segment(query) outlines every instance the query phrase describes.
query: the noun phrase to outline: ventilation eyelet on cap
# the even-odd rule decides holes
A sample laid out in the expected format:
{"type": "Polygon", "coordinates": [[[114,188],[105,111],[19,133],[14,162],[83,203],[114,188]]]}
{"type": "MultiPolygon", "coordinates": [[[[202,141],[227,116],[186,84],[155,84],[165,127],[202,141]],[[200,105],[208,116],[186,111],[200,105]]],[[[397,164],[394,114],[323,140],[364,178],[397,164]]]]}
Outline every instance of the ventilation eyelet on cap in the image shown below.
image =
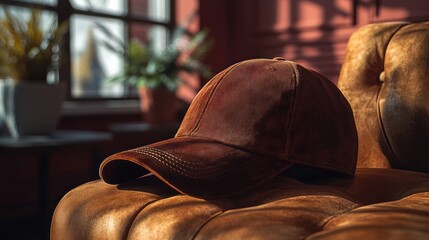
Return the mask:
{"type": "Polygon", "coordinates": [[[286,59],[282,57],[274,57],[273,60],[280,61],[285,61],[286,59]]]}

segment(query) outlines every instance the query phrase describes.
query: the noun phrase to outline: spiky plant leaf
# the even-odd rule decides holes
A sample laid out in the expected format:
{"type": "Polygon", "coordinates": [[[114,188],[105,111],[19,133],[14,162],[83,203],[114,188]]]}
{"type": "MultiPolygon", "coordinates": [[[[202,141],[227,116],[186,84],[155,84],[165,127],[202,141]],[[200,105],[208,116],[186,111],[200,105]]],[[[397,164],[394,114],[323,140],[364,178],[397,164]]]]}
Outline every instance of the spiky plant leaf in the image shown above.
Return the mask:
{"type": "MultiPolygon", "coordinates": [[[[36,50],[41,51],[41,47],[43,40],[43,30],[40,28],[41,24],[41,10],[37,9],[32,9],[31,11],[31,15],[26,27],[27,33],[27,37],[26,52],[27,50],[30,54],[30,58],[31,57],[38,54],[36,53],[31,54],[33,52],[38,51],[36,50]]],[[[24,31],[22,35],[26,35],[24,31]]]]}
{"type": "MultiPolygon", "coordinates": [[[[22,17],[13,15],[9,8],[3,6],[1,9],[5,17],[0,20],[1,24],[0,29],[0,63],[2,66],[0,69],[0,78],[10,78],[16,82],[25,81],[39,81],[46,82],[46,78],[49,68],[53,67],[52,54],[57,53],[56,49],[68,28],[68,22],[63,22],[57,27],[51,27],[48,31],[44,31],[42,27],[42,11],[39,9],[31,9],[30,18],[26,22],[22,17]]],[[[55,22],[51,22],[51,26],[56,26],[55,22]]]]}

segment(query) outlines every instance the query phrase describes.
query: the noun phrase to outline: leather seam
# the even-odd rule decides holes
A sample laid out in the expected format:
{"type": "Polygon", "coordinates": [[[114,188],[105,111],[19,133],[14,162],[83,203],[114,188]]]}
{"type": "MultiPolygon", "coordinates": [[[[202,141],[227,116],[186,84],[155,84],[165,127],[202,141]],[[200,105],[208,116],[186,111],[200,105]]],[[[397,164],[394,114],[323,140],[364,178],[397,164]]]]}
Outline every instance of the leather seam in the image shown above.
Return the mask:
{"type": "Polygon", "coordinates": [[[420,185],[428,184],[428,181],[424,181],[426,182],[420,182],[408,187],[404,189],[399,193],[396,195],[395,199],[398,200],[402,199],[406,197],[408,197],[416,193],[409,194],[405,196],[404,197],[405,192],[406,192],[420,185]]]}
{"type": "MultiPolygon", "coordinates": [[[[404,23],[404,24],[400,26],[394,31],[393,31],[391,35],[387,41],[387,43],[384,48],[383,51],[383,63],[385,62],[387,49],[392,39],[396,34],[398,32],[404,27],[411,24],[407,23],[404,23]]],[[[384,70],[384,63],[383,65],[383,72],[384,70]]]]}
{"type": "Polygon", "coordinates": [[[159,199],[156,199],[147,203],[138,209],[135,214],[132,218],[130,218],[131,223],[128,227],[128,230],[126,232],[126,239],[129,239],[130,232],[134,224],[137,217],[143,210],[144,209],[150,205],[159,201],[163,199],[161,198],[157,198],[159,199]]]}
{"type": "MultiPolygon", "coordinates": [[[[326,218],[322,221],[324,223],[322,223],[318,232],[314,232],[316,233],[323,232],[325,227],[331,220],[348,213],[363,206],[368,206],[366,205],[357,204],[358,206],[354,208],[349,209],[343,212],[338,213],[330,216],[326,218]]],[[[305,239],[307,239],[312,236],[310,235],[308,235],[305,239]]]]}
{"type": "MultiPolygon", "coordinates": [[[[368,205],[369,204],[365,202],[360,199],[359,197],[352,193],[348,192],[341,188],[333,186],[326,186],[325,188],[330,190],[334,190],[345,195],[346,195],[352,199],[345,199],[352,202],[358,205],[358,207],[360,207],[368,205]]],[[[343,214],[349,211],[354,210],[352,209],[351,209],[347,211],[340,214],[343,214]]]]}
{"type": "Polygon", "coordinates": [[[222,210],[214,214],[207,219],[205,219],[207,220],[200,225],[200,226],[195,232],[191,239],[195,239],[197,236],[206,225],[214,219],[221,215],[226,211],[222,210]]]}
{"type": "MultiPolygon", "coordinates": [[[[377,109],[378,121],[381,132],[384,140],[385,140],[388,150],[393,157],[395,161],[395,165],[399,163],[398,159],[395,153],[387,136],[384,124],[383,125],[382,118],[380,102],[380,97],[383,87],[385,86],[386,82],[384,82],[377,93],[377,101],[376,99],[377,109]]],[[[398,32],[404,27],[410,24],[403,24],[394,31],[388,40],[386,45],[384,49],[383,50],[383,63],[386,63],[385,62],[387,49],[393,38],[396,34],[398,32]]],[[[385,69],[384,64],[383,65],[383,72],[385,69]]],[[[391,165],[390,161],[389,162],[391,165]]]]}
{"type": "MultiPolygon", "coordinates": [[[[394,158],[395,164],[399,164],[398,158],[397,157],[391,145],[391,143],[388,138],[387,135],[384,124],[383,124],[381,111],[380,100],[381,91],[382,91],[384,84],[377,93],[376,108],[377,106],[377,116],[378,122],[381,132],[381,134],[386,144],[387,148],[387,149],[392,157],[394,158]]],[[[389,161],[389,164],[392,165],[391,161],[389,161]]]]}

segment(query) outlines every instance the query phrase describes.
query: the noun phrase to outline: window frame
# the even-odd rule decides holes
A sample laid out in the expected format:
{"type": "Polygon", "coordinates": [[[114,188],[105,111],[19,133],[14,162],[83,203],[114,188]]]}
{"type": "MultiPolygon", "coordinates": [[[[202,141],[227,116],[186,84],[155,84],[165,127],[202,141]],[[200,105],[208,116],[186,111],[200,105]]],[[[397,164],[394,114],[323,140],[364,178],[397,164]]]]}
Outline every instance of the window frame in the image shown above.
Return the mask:
{"type": "MultiPolygon", "coordinates": [[[[141,24],[166,27],[169,37],[176,25],[176,11],[175,0],[168,0],[169,8],[169,17],[164,21],[159,21],[148,18],[150,17],[137,15],[130,12],[131,0],[126,0],[126,4],[127,12],[121,15],[117,15],[103,12],[98,12],[87,10],[78,9],[73,7],[69,0],[57,0],[57,4],[52,5],[46,4],[12,0],[0,0],[1,5],[21,7],[29,8],[34,7],[53,12],[57,14],[59,23],[66,21],[70,21],[71,16],[76,15],[80,15],[92,17],[99,17],[119,20],[125,23],[124,39],[126,43],[131,36],[131,31],[130,30],[132,23],[141,24]]],[[[71,45],[71,38],[70,31],[66,33],[62,47],[63,53],[61,57],[62,64],[59,67],[59,82],[63,84],[65,83],[67,91],[65,100],[75,102],[75,103],[65,105],[76,106],[76,102],[103,102],[110,103],[113,101],[120,101],[125,100],[128,104],[131,100],[139,98],[136,96],[110,97],[73,97],[71,88],[72,82],[71,76],[72,72],[71,45]]]]}

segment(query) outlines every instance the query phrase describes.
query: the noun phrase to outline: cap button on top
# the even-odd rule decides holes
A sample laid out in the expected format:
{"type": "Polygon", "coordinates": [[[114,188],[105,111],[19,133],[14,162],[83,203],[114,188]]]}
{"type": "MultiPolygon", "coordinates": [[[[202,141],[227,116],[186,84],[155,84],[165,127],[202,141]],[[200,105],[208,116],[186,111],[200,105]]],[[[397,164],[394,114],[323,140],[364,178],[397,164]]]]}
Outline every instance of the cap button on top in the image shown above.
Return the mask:
{"type": "Polygon", "coordinates": [[[273,60],[280,61],[285,61],[286,59],[282,57],[274,57],[273,60]]]}

